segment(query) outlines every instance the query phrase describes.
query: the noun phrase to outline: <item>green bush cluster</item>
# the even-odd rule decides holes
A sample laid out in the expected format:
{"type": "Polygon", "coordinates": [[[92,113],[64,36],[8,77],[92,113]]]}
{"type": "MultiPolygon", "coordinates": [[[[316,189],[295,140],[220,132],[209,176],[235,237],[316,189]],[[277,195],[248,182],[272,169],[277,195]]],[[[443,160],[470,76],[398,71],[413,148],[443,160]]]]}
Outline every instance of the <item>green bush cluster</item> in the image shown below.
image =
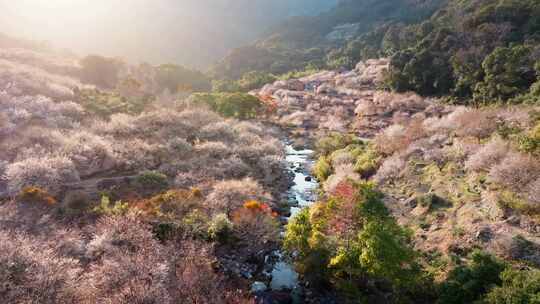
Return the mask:
{"type": "Polygon", "coordinates": [[[382,157],[376,150],[372,145],[367,145],[363,150],[362,148],[361,153],[356,155],[355,171],[359,173],[362,177],[368,177],[375,173],[379,166],[382,160],[382,157]]]}
{"type": "Polygon", "coordinates": [[[531,270],[521,271],[509,268],[500,274],[500,278],[502,282],[500,285],[492,289],[486,296],[485,302],[489,304],[509,304],[540,303],[540,270],[531,270]]]}
{"type": "Polygon", "coordinates": [[[449,273],[447,279],[440,285],[437,304],[477,303],[482,304],[525,304],[540,303],[540,270],[534,269],[518,269],[504,263],[491,255],[478,251],[472,252],[471,262],[457,267],[449,273]]]}
{"type": "Polygon", "coordinates": [[[341,155],[349,155],[352,160],[355,171],[365,178],[374,174],[382,161],[382,157],[371,144],[363,142],[352,135],[337,133],[333,133],[326,137],[320,138],[316,144],[316,152],[320,155],[313,169],[313,173],[319,181],[325,181],[333,172],[332,162],[341,155]]]}
{"type": "Polygon", "coordinates": [[[80,104],[81,104],[88,114],[95,115],[107,119],[113,114],[119,113],[134,114],[140,114],[147,106],[153,102],[155,98],[150,95],[140,96],[124,97],[116,93],[105,92],[94,89],[85,89],[76,91],[75,100],[80,104]]]}
{"type": "Polygon", "coordinates": [[[317,154],[327,156],[333,152],[338,150],[343,149],[352,144],[360,145],[364,143],[355,136],[356,135],[351,134],[339,133],[335,132],[319,139],[316,143],[315,147],[316,147],[317,154]]]}
{"type": "Polygon", "coordinates": [[[256,118],[258,113],[265,108],[263,104],[257,97],[244,93],[195,93],[189,98],[189,102],[196,104],[206,105],[216,112],[226,117],[230,117],[240,119],[249,119],[256,118]]]}
{"type": "Polygon", "coordinates": [[[208,231],[209,238],[218,242],[223,243],[227,242],[231,238],[233,231],[233,223],[231,222],[226,214],[216,214],[211,220],[209,224],[208,231]]]}
{"type": "Polygon", "coordinates": [[[535,127],[527,133],[519,137],[519,146],[520,150],[533,154],[538,155],[540,154],[540,120],[535,127]]]}
{"type": "Polygon", "coordinates": [[[121,201],[117,201],[114,203],[112,203],[109,197],[104,195],[101,198],[100,204],[97,207],[93,208],[93,212],[99,215],[124,215],[128,213],[129,209],[129,204],[125,203],[121,201]]]}
{"type": "Polygon", "coordinates": [[[332,173],[332,166],[330,161],[328,157],[326,156],[320,156],[315,164],[313,168],[313,173],[317,179],[318,180],[322,182],[326,180],[332,173]]]}
{"type": "Polygon", "coordinates": [[[151,190],[156,192],[160,192],[168,188],[169,182],[167,176],[159,172],[155,171],[145,171],[140,173],[135,177],[135,181],[142,189],[146,189],[151,190]]]}
{"type": "Polygon", "coordinates": [[[475,251],[472,255],[472,260],[470,264],[457,267],[449,273],[448,277],[442,284],[440,288],[438,304],[445,304],[472,303],[480,299],[492,286],[501,284],[500,275],[505,268],[505,265],[490,255],[475,251]]]}

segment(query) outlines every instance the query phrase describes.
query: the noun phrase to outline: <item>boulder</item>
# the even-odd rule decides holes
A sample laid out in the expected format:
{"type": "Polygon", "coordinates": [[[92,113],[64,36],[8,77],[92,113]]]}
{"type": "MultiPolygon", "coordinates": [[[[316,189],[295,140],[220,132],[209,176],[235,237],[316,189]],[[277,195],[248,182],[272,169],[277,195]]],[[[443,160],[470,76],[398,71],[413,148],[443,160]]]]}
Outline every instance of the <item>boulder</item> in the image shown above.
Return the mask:
{"type": "Polygon", "coordinates": [[[486,226],[484,227],[482,227],[476,232],[475,237],[478,240],[482,242],[486,242],[490,241],[493,235],[491,230],[490,227],[486,226]]]}
{"type": "Polygon", "coordinates": [[[255,294],[256,293],[258,293],[266,291],[268,288],[266,284],[262,282],[258,281],[255,281],[251,286],[251,292],[255,294]]]}
{"type": "Polygon", "coordinates": [[[298,80],[294,79],[295,80],[289,80],[287,83],[287,89],[293,91],[304,91],[305,87],[304,83],[298,80]]]}

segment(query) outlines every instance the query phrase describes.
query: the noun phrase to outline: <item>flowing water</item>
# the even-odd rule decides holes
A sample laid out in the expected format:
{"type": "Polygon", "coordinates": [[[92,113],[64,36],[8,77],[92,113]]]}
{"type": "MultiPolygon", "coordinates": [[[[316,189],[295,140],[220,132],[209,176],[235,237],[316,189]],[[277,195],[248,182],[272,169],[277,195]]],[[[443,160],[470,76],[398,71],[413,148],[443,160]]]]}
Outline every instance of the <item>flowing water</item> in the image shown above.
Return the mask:
{"type": "MultiPolygon", "coordinates": [[[[313,204],[316,198],[316,191],[318,184],[315,179],[310,173],[310,169],[313,163],[313,150],[296,150],[289,142],[285,142],[286,146],[286,160],[289,172],[294,175],[294,181],[288,192],[288,196],[291,206],[291,216],[286,219],[289,220],[303,208],[308,207],[313,204]]],[[[282,253],[277,252],[278,260],[271,273],[271,278],[270,288],[273,290],[292,290],[293,296],[301,293],[298,279],[298,275],[294,270],[292,265],[284,259],[282,253]]]]}

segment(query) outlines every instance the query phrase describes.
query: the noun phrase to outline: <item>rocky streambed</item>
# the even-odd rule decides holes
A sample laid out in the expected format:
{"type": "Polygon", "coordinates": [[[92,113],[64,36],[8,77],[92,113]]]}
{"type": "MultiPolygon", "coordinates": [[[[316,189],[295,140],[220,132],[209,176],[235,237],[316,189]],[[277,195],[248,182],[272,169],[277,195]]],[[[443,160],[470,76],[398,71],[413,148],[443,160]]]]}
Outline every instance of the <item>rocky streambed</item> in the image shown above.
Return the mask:
{"type": "MultiPolygon", "coordinates": [[[[296,147],[290,139],[284,139],[283,142],[286,149],[286,155],[287,169],[292,181],[287,194],[287,198],[290,208],[290,213],[287,213],[282,219],[284,223],[283,232],[285,231],[287,222],[291,219],[303,208],[308,207],[315,202],[318,184],[314,177],[311,175],[310,170],[314,162],[313,155],[314,151],[304,148],[296,147]]],[[[266,264],[266,274],[269,279],[269,284],[258,282],[253,283],[252,290],[258,297],[260,303],[304,303],[304,292],[298,275],[291,264],[280,249],[265,258],[266,264]]]]}

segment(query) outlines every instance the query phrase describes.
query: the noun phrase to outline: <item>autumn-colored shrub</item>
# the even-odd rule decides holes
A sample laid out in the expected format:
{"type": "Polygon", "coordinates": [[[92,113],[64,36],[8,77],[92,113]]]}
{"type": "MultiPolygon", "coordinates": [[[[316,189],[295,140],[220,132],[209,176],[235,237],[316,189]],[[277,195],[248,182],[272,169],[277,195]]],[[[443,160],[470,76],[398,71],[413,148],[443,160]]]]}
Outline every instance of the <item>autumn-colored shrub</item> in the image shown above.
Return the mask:
{"type": "Polygon", "coordinates": [[[35,204],[39,205],[50,206],[56,205],[57,200],[46,191],[38,187],[29,186],[31,187],[26,187],[22,189],[18,195],[17,194],[16,200],[23,203],[35,204]]]}
{"type": "Polygon", "coordinates": [[[340,199],[347,201],[353,200],[356,194],[356,190],[354,186],[354,183],[349,180],[344,180],[339,183],[335,188],[333,193],[330,193],[340,199]]]}
{"type": "Polygon", "coordinates": [[[351,164],[347,165],[343,165],[339,167],[335,168],[333,174],[329,176],[327,180],[324,182],[323,187],[324,190],[329,193],[333,193],[336,187],[343,181],[347,180],[360,181],[361,177],[355,170],[354,166],[351,164]]]}
{"type": "Polygon", "coordinates": [[[279,223],[276,218],[277,214],[273,212],[267,204],[255,200],[252,200],[244,202],[243,206],[234,211],[231,216],[231,220],[234,225],[234,235],[243,243],[253,248],[249,249],[255,252],[263,248],[269,243],[277,241],[279,234],[279,223]]]}

